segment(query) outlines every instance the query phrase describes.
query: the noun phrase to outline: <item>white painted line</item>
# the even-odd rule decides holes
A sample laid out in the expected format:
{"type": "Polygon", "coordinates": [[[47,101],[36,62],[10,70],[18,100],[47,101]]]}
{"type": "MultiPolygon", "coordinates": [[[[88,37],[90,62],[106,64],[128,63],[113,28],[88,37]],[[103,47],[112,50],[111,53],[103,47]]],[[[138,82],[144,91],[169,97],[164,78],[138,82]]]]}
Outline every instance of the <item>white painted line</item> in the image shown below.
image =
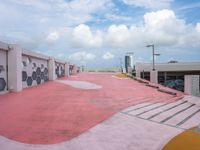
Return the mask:
{"type": "Polygon", "coordinates": [[[184,123],[185,124],[180,125],[180,127],[186,128],[190,128],[196,126],[200,123],[200,112],[194,115],[194,116],[184,123]]]}
{"type": "Polygon", "coordinates": [[[199,107],[195,106],[193,107],[192,107],[185,111],[175,116],[166,122],[164,123],[167,124],[174,125],[175,126],[176,125],[183,120],[189,116],[193,113],[197,111],[199,109],[200,109],[199,107]]]}
{"type": "Polygon", "coordinates": [[[146,113],[140,116],[141,117],[145,119],[147,119],[152,116],[160,112],[164,112],[163,111],[168,109],[183,102],[184,101],[180,100],[172,103],[168,103],[170,104],[163,106],[165,107],[161,107],[159,108],[146,113]]]}
{"type": "Polygon", "coordinates": [[[139,108],[148,106],[152,104],[153,103],[140,103],[142,104],[137,104],[129,107],[122,111],[123,112],[125,113],[131,111],[132,110],[139,109],[139,108]]]}
{"type": "Polygon", "coordinates": [[[164,112],[153,118],[151,120],[155,121],[160,122],[170,116],[187,107],[191,105],[190,103],[185,103],[181,105],[179,105],[179,106],[172,109],[168,111],[164,112]]]}
{"type": "Polygon", "coordinates": [[[149,106],[136,110],[130,111],[129,114],[134,115],[136,115],[148,110],[158,106],[163,105],[163,103],[156,103],[154,104],[149,106]]]}

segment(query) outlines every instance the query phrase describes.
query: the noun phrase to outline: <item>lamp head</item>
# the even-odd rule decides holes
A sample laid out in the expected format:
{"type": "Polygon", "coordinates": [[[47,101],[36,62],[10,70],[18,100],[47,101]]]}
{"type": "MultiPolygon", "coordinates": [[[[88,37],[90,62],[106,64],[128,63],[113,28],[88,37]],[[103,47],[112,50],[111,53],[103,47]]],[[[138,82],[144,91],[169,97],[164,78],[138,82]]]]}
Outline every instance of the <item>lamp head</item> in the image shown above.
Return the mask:
{"type": "Polygon", "coordinates": [[[153,45],[148,45],[145,47],[153,47],[155,45],[151,44],[153,45]]]}

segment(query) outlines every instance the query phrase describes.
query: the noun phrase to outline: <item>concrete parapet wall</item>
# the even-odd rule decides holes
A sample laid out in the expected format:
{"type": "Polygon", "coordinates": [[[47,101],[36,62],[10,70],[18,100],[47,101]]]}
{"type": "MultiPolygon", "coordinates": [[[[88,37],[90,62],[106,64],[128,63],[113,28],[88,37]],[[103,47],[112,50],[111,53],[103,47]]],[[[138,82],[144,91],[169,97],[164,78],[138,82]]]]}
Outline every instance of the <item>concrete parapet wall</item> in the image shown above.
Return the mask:
{"type": "MultiPolygon", "coordinates": [[[[50,80],[54,80],[61,77],[68,76],[70,75],[70,67],[69,62],[62,60],[57,59],[41,54],[26,50],[17,45],[12,44],[12,45],[0,42],[0,94],[1,94],[7,91],[11,91],[16,92],[20,91],[24,88],[35,86],[41,84],[50,80]]],[[[76,66],[77,65],[73,65],[71,72],[71,74],[73,74],[77,73],[76,66]]]]}

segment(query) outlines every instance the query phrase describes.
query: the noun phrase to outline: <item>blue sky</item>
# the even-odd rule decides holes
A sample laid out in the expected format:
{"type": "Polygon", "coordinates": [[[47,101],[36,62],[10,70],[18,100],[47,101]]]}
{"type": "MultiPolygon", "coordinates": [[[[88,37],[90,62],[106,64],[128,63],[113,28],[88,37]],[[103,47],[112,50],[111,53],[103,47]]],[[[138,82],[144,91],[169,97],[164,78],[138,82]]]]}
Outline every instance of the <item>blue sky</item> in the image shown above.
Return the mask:
{"type": "Polygon", "coordinates": [[[134,52],[134,58],[135,62],[151,62],[151,49],[144,47],[148,44],[155,44],[156,52],[162,54],[155,60],[158,62],[166,62],[170,60],[187,61],[200,61],[200,2],[196,0],[111,0],[0,0],[0,41],[19,44],[23,48],[70,61],[91,67],[114,67],[119,66],[121,58],[128,52],[134,52]]]}

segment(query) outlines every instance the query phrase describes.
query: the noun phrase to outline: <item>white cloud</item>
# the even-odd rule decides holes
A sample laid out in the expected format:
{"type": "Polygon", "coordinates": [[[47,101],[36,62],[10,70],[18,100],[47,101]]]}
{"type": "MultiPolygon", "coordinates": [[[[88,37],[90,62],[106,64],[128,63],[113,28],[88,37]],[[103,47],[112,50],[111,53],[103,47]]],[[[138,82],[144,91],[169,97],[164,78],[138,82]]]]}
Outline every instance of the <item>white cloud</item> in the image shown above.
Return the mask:
{"type": "Polygon", "coordinates": [[[146,44],[154,44],[157,46],[168,47],[173,48],[171,47],[177,48],[200,47],[200,33],[199,35],[200,27],[200,23],[197,23],[196,26],[191,24],[187,24],[184,19],[179,19],[172,10],[165,9],[157,11],[149,12],[144,15],[143,25],[138,26],[136,25],[128,26],[124,24],[118,25],[113,25],[109,26],[107,30],[103,31],[95,30],[97,31],[92,31],[90,27],[86,25],[82,24],[73,28],[71,39],[74,47],[83,48],[110,48],[133,49],[144,48],[146,44]]]}
{"type": "MultiPolygon", "coordinates": [[[[57,53],[72,54],[75,48],[80,48],[79,51],[83,51],[74,54],[70,58],[82,60],[92,60],[96,56],[88,51],[93,48],[102,49],[109,49],[111,54],[115,50],[119,50],[120,53],[123,50],[133,50],[144,49],[146,44],[155,44],[155,46],[162,46],[162,49],[167,48],[174,52],[177,49],[182,50],[188,48],[200,48],[200,22],[195,25],[186,23],[184,19],[180,19],[172,10],[164,9],[162,10],[149,12],[144,15],[143,19],[139,20],[137,16],[130,16],[129,12],[120,13],[116,9],[108,9],[113,8],[111,0],[43,0],[8,0],[0,2],[0,19],[4,20],[0,26],[0,39],[6,42],[12,42],[16,40],[18,44],[23,44],[22,46],[26,48],[26,45],[36,45],[38,50],[47,48],[46,42],[50,44],[56,44],[53,46],[48,48],[50,52],[54,49],[58,49],[57,53]],[[116,22],[117,25],[113,24],[107,27],[108,20],[111,21],[116,22]],[[135,25],[131,25],[130,23],[136,20],[139,22],[135,25]],[[89,20],[92,25],[92,27],[86,24],[89,20]],[[124,22],[120,26],[119,22],[124,22]],[[100,30],[96,29],[100,26],[100,30]],[[48,31],[52,31],[47,35],[48,31]],[[32,18],[23,20],[25,19],[22,18],[32,18]],[[101,21],[97,23],[98,19],[101,21]]],[[[153,9],[169,7],[172,0],[123,0],[127,5],[131,5],[134,7],[144,7],[153,9]]],[[[44,51],[48,53],[47,50],[44,51]]]]}
{"type": "Polygon", "coordinates": [[[15,3],[20,5],[24,5],[27,6],[32,7],[43,10],[46,10],[50,9],[50,4],[49,6],[50,1],[48,0],[45,2],[46,1],[34,0],[19,0],[21,1],[15,0],[9,0],[10,2],[15,3]]]}
{"type": "Polygon", "coordinates": [[[111,25],[108,29],[107,35],[107,39],[111,45],[115,46],[119,46],[123,43],[127,41],[129,41],[131,34],[127,26],[125,25],[121,25],[117,26],[115,25],[111,25]]]}
{"type": "MultiPolygon", "coordinates": [[[[99,30],[95,30],[89,26],[84,24],[80,24],[76,26],[68,27],[70,26],[48,27],[47,30],[52,31],[45,37],[46,30],[40,33],[33,36],[34,33],[26,34],[27,39],[22,39],[25,43],[33,45],[39,41],[45,41],[49,44],[54,44],[61,41],[61,42],[65,41],[67,46],[73,48],[81,48],[85,50],[89,48],[97,48],[128,49],[135,49],[144,48],[146,44],[154,43],[156,46],[175,47],[183,48],[188,47],[200,47],[200,23],[195,24],[197,25],[187,24],[184,20],[177,17],[175,13],[171,10],[167,9],[162,10],[149,12],[144,15],[143,20],[143,24],[135,25],[131,25],[127,26],[126,24],[116,25],[110,25],[107,29],[99,30]]],[[[108,2],[111,0],[103,0],[103,2],[94,3],[89,1],[78,0],[67,2],[62,1],[64,0],[56,0],[55,5],[56,6],[52,6],[56,11],[55,7],[62,8],[61,10],[70,6],[69,9],[73,8],[72,13],[73,18],[77,18],[73,14],[76,9],[74,8],[80,8],[83,14],[88,14],[91,18],[91,12],[95,12],[99,6],[104,6],[106,2],[108,2]],[[82,8],[78,1],[80,1],[82,5],[89,5],[89,10],[82,8]]],[[[32,0],[29,4],[27,0],[22,0],[27,2],[27,5],[35,6],[39,9],[43,9],[51,11],[42,4],[40,6],[36,6],[41,3],[47,3],[42,1],[36,2],[32,0]]],[[[51,23],[51,19],[46,16],[41,16],[39,22],[43,24],[47,25],[51,23]]],[[[115,15],[107,15],[107,18],[120,19],[121,15],[119,18],[115,15]]],[[[2,32],[0,33],[6,37],[11,39],[8,35],[9,32],[2,32]]],[[[23,37],[17,35],[15,38],[19,39],[23,37]]],[[[83,15],[81,12],[79,16],[83,15]]],[[[11,32],[10,36],[14,34],[11,32]]],[[[124,18],[125,20],[130,18],[124,18]]],[[[50,8],[50,4],[48,4],[50,8]]]]}
{"type": "Polygon", "coordinates": [[[100,31],[95,32],[97,33],[92,33],[92,31],[91,31],[89,26],[82,24],[80,24],[80,25],[74,28],[72,35],[72,39],[74,47],[80,47],[84,48],[93,47],[101,47],[102,43],[102,39],[101,35],[102,36],[100,31]]]}
{"type": "Polygon", "coordinates": [[[81,52],[77,52],[69,56],[69,59],[77,61],[81,61],[94,60],[96,58],[96,54],[95,56],[94,54],[83,51],[79,51],[81,52]]]}
{"type": "Polygon", "coordinates": [[[68,0],[70,1],[62,0],[13,0],[7,0],[13,4],[17,4],[19,6],[25,7],[30,9],[30,11],[34,10],[34,14],[31,14],[29,12],[28,17],[23,17],[26,18],[30,17],[30,15],[32,15],[33,18],[38,17],[38,22],[41,22],[42,16],[46,16],[49,21],[53,23],[57,22],[61,22],[61,20],[65,20],[65,22],[69,25],[75,25],[96,19],[93,17],[93,13],[98,12],[104,11],[108,11],[110,9],[105,9],[108,8],[113,7],[112,2],[112,0],[68,0]]]}
{"type": "Polygon", "coordinates": [[[181,11],[185,10],[190,9],[200,8],[200,2],[193,2],[191,3],[187,3],[184,5],[178,8],[179,12],[181,9],[181,11]]]}
{"type": "Polygon", "coordinates": [[[144,30],[146,37],[144,37],[146,43],[147,42],[155,42],[159,45],[173,45],[178,44],[179,40],[180,40],[179,36],[184,36],[187,32],[187,26],[183,20],[177,18],[172,10],[169,10],[165,9],[159,11],[147,13],[144,16],[144,24],[145,22],[144,30]]]}
{"type": "Polygon", "coordinates": [[[200,31],[200,23],[197,23],[196,25],[196,29],[199,33],[200,31]]]}
{"type": "Polygon", "coordinates": [[[109,59],[113,59],[114,57],[115,56],[111,53],[109,52],[107,52],[101,57],[104,59],[108,60],[109,59]]]}
{"type": "Polygon", "coordinates": [[[105,37],[106,41],[106,45],[117,48],[136,48],[145,47],[146,44],[150,44],[154,43],[156,46],[179,47],[200,47],[200,43],[198,42],[200,39],[199,29],[199,24],[196,25],[196,27],[190,24],[185,24],[187,23],[183,20],[176,17],[175,13],[171,10],[163,9],[165,10],[161,10],[153,12],[146,13],[144,16],[144,24],[140,26],[131,26],[129,27],[125,25],[113,25],[109,27],[105,37]]]}
{"type": "Polygon", "coordinates": [[[144,16],[145,27],[149,29],[147,30],[152,30],[162,31],[166,33],[176,33],[178,34],[183,32],[184,29],[185,31],[186,26],[185,21],[177,18],[173,11],[171,10],[165,9],[154,12],[146,13],[144,16]],[[179,28],[174,28],[174,27],[178,27],[179,28]]]}
{"type": "Polygon", "coordinates": [[[59,34],[57,31],[52,31],[54,32],[49,33],[45,40],[47,42],[51,44],[55,43],[59,38],[60,35],[59,34]]]}
{"type": "Polygon", "coordinates": [[[130,5],[137,7],[143,7],[153,9],[159,9],[168,8],[170,7],[170,3],[174,0],[122,0],[125,4],[130,5]]]}

